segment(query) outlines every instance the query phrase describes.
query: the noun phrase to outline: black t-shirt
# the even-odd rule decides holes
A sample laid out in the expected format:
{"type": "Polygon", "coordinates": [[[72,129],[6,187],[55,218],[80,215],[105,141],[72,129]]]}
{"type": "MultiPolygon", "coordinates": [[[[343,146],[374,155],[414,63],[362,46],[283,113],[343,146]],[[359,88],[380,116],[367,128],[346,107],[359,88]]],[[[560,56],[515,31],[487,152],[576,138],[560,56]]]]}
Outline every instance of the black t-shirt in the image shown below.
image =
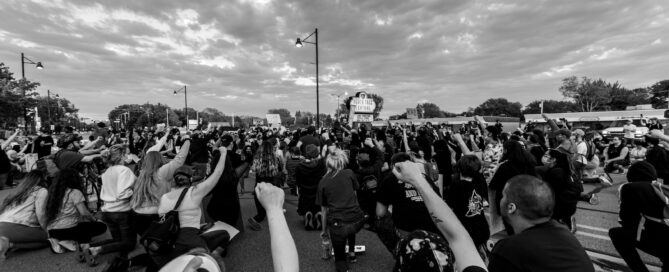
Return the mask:
{"type": "Polygon", "coordinates": [[[37,154],[38,154],[38,158],[43,158],[41,157],[47,156],[51,154],[51,149],[54,143],[53,138],[50,136],[40,136],[35,139],[34,143],[34,147],[37,154]]]}
{"type": "Polygon", "coordinates": [[[473,181],[459,180],[455,180],[451,185],[445,197],[446,202],[451,208],[470,235],[476,245],[484,245],[490,237],[489,227],[484,212],[484,204],[483,206],[484,196],[483,191],[487,189],[485,183],[473,181]]]}
{"type": "Polygon", "coordinates": [[[408,183],[401,182],[391,173],[386,176],[377,191],[377,201],[386,206],[393,205],[392,216],[393,220],[396,227],[402,230],[409,232],[416,230],[424,230],[436,233],[440,233],[433,222],[421,195],[418,192],[415,187],[408,183]]]}
{"type": "Polygon", "coordinates": [[[326,174],[321,180],[318,187],[315,204],[328,208],[327,217],[328,218],[345,222],[352,222],[362,218],[363,213],[359,206],[355,190],[359,190],[359,185],[355,175],[352,170],[347,169],[336,172],[336,174],[326,174]]]}
{"type": "Polygon", "coordinates": [[[502,271],[505,272],[525,272],[536,271],[549,272],[553,271],[566,272],[586,272],[595,271],[592,262],[579,242],[567,228],[553,220],[534,226],[506,239],[500,240],[495,246],[490,256],[489,271],[494,272],[502,271]]]}

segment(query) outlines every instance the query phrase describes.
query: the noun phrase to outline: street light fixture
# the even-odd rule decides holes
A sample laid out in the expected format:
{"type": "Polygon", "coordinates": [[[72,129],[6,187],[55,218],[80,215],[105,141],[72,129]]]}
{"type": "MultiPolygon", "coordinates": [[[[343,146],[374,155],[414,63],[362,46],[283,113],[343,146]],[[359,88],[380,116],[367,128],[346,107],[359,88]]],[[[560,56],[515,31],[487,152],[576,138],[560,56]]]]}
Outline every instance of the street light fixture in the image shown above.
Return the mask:
{"type": "Polygon", "coordinates": [[[319,99],[319,63],[318,58],[319,60],[318,45],[318,30],[316,27],[315,31],[310,34],[305,38],[301,39],[297,38],[295,45],[297,48],[301,48],[303,45],[303,43],[307,43],[315,45],[316,75],[316,117],[317,115],[316,122],[316,129],[320,128],[320,122],[319,99]],[[314,35],[314,42],[306,41],[314,35]]]}
{"type": "MultiPolygon", "coordinates": [[[[25,81],[25,63],[37,65],[36,66],[36,68],[40,70],[44,68],[41,62],[35,62],[25,57],[24,53],[21,53],[21,59],[22,77],[25,81]]],[[[24,106],[24,129],[28,130],[27,129],[28,124],[27,119],[27,110],[24,106]]],[[[21,88],[23,89],[23,95],[24,101],[26,96],[25,89],[26,88],[21,88]]]]}
{"type": "MultiPolygon", "coordinates": [[[[185,84],[183,87],[177,90],[174,90],[173,94],[176,95],[177,95],[182,89],[184,93],[185,105],[184,110],[184,114],[186,118],[186,130],[189,131],[189,120],[187,112],[187,87],[185,84]]],[[[168,124],[167,124],[168,126],[170,125],[168,124]]]]}

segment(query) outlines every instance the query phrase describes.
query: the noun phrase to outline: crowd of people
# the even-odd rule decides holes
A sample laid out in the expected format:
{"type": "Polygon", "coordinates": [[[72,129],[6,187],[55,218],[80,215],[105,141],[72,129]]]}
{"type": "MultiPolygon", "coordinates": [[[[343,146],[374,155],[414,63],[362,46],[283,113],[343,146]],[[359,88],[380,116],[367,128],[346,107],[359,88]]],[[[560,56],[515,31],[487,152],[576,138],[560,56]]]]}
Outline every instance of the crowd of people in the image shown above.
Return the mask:
{"type": "Polygon", "coordinates": [[[255,215],[247,215],[246,225],[253,231],[261,231],[267,218],[275,271],[299,271],[297,252],[284,215],[284,191],[298,197],[297,211],[306,230],[320,231],[327,260],[330,256],[328,244],[332,246],[336,271],[349,271],[356,260],[356,234],[364,228],[375,233],[395,259],[394,271],[594,271],[592,262],[575,236],[577,202],[581,200],[597,206],[599,191],[615,184],[611,175],[622,175],[628,180],[620,189],[620,226],[610,230],[611,241],[633,271],[647,271],[635,248],[656,256],[664,263],[669,261],[669,246],[663,242],[669,233],[669,188],[662,184],[669,176],[669,138],[655,125],[643,141],[614,137],[607,139],[595,131],[572,129],[566,122],[545,118],[550,127],[546,132],[529,126],[511,133],[503,131],[501,123],[489,124],[477,116],[476,120],[456,129],[445,124],[391,124],[378,129],[361,124],[353,128],[337,122],[330,128],[317,129],[312,127],[290,131],[283,127],[254,127],[231,132],[196,129],[188,133],[172,130],[131,129],[119,131],[105,129],[104,123],[85,140],[69,128],[55,140],[46,129],[28,146],[10,147],[19,130],[3,142],[0,157],[0,182],[17,188],[0,206],[0,259],[13,250],[49,247],[54,253],[77,252],[78,260],[95,267],[99,255],[115,253],[116,257],[105,266],[105,271],[125,271],[130,267],[145,267],[147,271],[182,271],[196,267],[223,269],[231,234],[225,230],[207,231],[218,221],[242,229],[244,225],[239,196],[247,176],[255,176],[255,215]],[[149,237],[157,225],[176,211],[179,229],[168,249],[149,237]],[[28,150],[36,150],[38,160],[18,185],[7,176],[28,150]],[[490,237],[497,232],[508,236],[489,247],[490,237]],[[139,243],[145,253],[129,256],[139,243]],[[594,189],[585,193],[583,183],[595,183],[594,189]],[[112,238],[100,242],[96,237],[108,232],[112,238]]]}

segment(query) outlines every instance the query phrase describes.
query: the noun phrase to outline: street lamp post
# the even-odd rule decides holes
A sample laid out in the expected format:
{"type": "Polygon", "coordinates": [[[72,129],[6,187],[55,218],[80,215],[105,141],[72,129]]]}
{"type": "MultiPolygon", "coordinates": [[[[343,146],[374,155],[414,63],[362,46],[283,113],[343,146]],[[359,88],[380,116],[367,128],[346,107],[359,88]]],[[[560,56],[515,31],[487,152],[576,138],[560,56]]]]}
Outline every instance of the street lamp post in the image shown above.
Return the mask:
{"type": "MultiPolygon", "coordinates": [[[[24,56],[24,53],[21,53],[21,61],[22,79],[26,80],[25,79],[25,63],[37,65],[36,66],[37,69],[42,69],[44,68],[41,62],[35,62],[31,60],[24,56]]],[[[24,129],[28,130],[27,129],[28,124],[27,119],[27,110],[25,106],[24,106],[23,110],[24,124],[24,129]]],[[[26,98],[26,95],[25,88],[22,88],[24,102],[26,98]]]]}
{"type": "Polygon", "coordinates": [[[348,95],[348,92],[345,92],[341,94],[330,94],[337,97],[337,101],[336,116],[336,117],[339,122],[340,114],[340,107],[341,109],[340,101],[340,97],[348,95]]]}
{"type": "Polygon", "coordinates": [[[315,50],[316,70],[316,110],[317,114],[316,123],[316,129],[320,128],[319,107],[319,64],[318,41],[318,29],[316,28],[314,32],[313,32],[304,39],[297,38],[295,46],[299,48],[303,46],[303,43],[307,43],[315,45],[315,50]],[[306,41],[312,36],[314,36],[314,42],[306,41]]]}
{"type": "MultiPolygon", "coordinates": [[[[52,119],[50,109],[50,101],[51,93],[49,89],[47,92],[47,102],[48,120],[49,121],[48,123],[50,127],[52,124],[52,119]]],[[[57,94],[55,94],[55,98],[59,98],[59,95],[57,94]]]]}
{"type": "Polygon", "coordinates": [[[177,95],[182,89],[184,93],[185,105],[184,110],[184,114],[186,118],[186,128],[188,132],[189,130],[189,123],[187,109],[187,87],[185,84],[183,87],[179,89],[174,91],[174,95],[177,95]]]}

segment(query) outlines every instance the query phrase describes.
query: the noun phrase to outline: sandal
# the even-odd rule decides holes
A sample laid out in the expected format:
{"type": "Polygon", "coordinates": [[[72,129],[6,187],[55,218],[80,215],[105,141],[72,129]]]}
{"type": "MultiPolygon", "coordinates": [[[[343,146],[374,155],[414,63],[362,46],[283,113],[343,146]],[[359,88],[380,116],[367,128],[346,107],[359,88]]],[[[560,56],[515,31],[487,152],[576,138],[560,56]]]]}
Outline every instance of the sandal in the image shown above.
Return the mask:
{"type": "Polygon", "coordinates": [[[58,240],[54,238],[49,238],[48,240],[50,244],[50,248],[52,252],[56,254],[60,254],[64,253],[65,250],[60,245],[58,240]]]}

